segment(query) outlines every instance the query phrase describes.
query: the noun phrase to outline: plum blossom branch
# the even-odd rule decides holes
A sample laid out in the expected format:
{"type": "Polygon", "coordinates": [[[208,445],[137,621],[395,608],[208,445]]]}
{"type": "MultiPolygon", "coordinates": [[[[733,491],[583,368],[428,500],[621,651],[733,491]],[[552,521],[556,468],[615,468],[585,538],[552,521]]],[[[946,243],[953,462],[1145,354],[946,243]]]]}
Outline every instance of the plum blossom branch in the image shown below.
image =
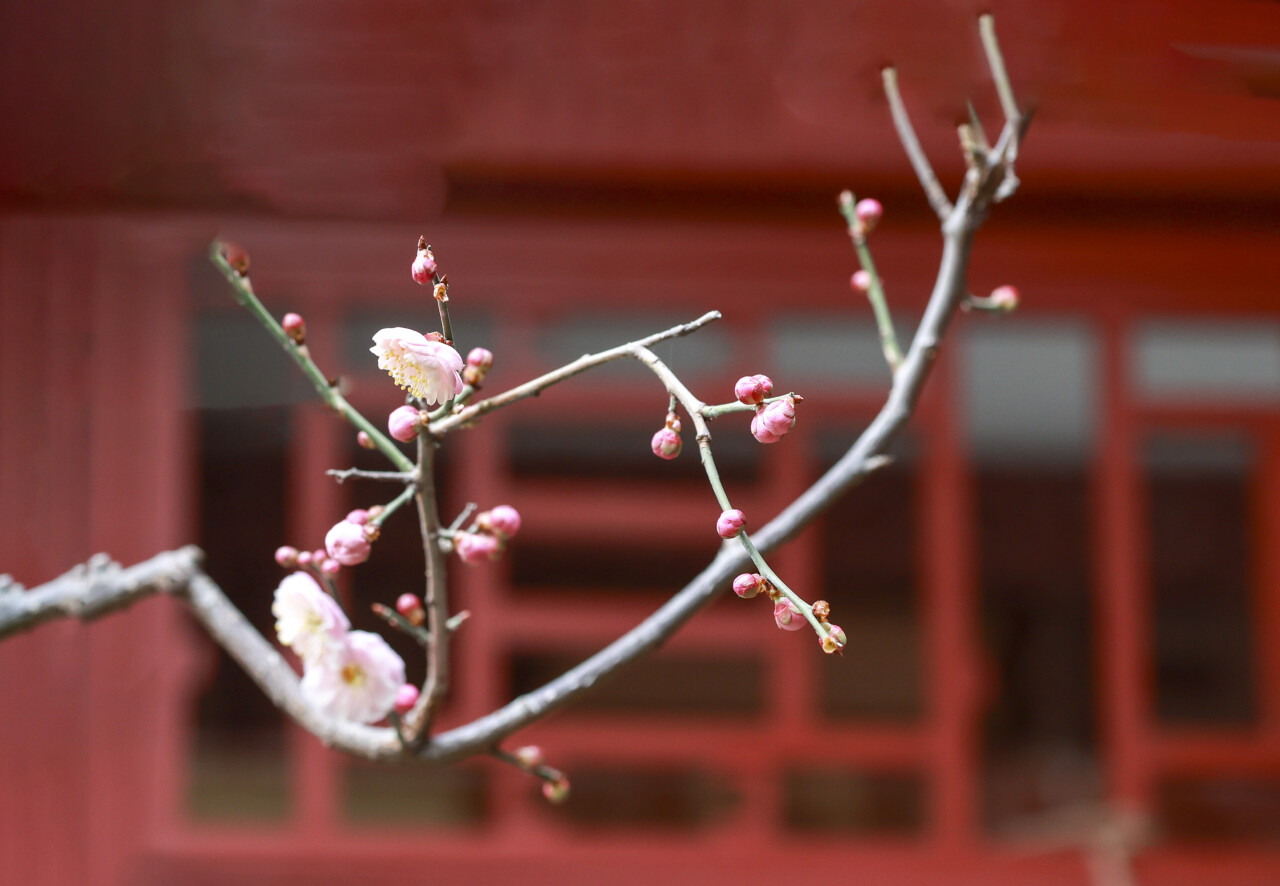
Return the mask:
{"type": "MultiPolygon", "coordinates": [[[[626,664],[661,644],[715,597],[727,580],[750,560],[763,564],[763,555],[790,538],[861,479],[887,461],[886,450],[909,421],[936,360],[951,319],[965,297],[967,271],[973,240],[991,205],[1012,193],[1017,181],[1011,168],[1031,117],[1013,106],[987,163],[973,166],[942,224],[942,252],[933,288],[920,324],[898,366],[885,404],[846,453],[823,475],[755,534],[740,533],[741,546],[725,545],[702,572],[645,620],[591,657],[548,683],[469,723],[431,737],[423,727],[413,741],[401,741],[395,728],[369,726],[329,716],[305,695],[296,672],[275,647],[255,630],[198,565],[199,553],[193,547],[163,554],[129,569],[105,566],[100,560],[26,593],[0,583],[0,638],[61,616],[93,617],[161,591],[184,600],[213,639],[231,655],[279,708],[327,744],[352,755],[378,760],[415,760],[441,764],[492,751],[503,738],[575,699],[626,664]]],[[[344,402],[302,350],[259,304],[241,273],[220,255],[214,257],[242,301],[287,348],[329,404],[379,444],[397,466],[418,473],[415,489],[424,544],[429,599],[445,617],[431,628],[430,654],[440,651],[452,622],[443,599],[444,564],[437,540],[440,529],[431,482],[432,453],[440,435],[598,365],[627,356],[646,364],[688,413],[697,433],[709,479],[716,476],[705,412],[707,408],[647,347],[652,343],[693,331],[720,316],[717,312],[647,338],[592,355],[443,418],[419,434],[419,462],[416,466],[344,402]],[[440,593],[432,602],[433,585],[440,593]]],[[[998,55],[988,51],[997,85],[1008,80],[998,55]]],[[[434,672],[441,686],[447,681],[447,661],[442,658],[434,672]]],[[[422,709],[424,727],[430,701],[419,697],[411,712],[422,709]]],[[[728,497],[713,479],[718,501],[728,511],[728,497]]],[[[994,43],[994,31],[987,22],[983,33],[994,43]]]]}

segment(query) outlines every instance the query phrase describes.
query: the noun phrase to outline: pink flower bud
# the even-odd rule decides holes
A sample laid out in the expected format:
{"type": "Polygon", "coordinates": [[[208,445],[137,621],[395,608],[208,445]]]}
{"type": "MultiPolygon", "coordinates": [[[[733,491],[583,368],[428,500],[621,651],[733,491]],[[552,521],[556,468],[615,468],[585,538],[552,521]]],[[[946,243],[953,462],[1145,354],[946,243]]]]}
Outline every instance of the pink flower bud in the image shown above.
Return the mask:
{"type": "Polygon", "coordinates": [[[860,269],[853,274],[851,278],[851,285],[854,290],[860,293],[865,294],[869,292],[872,282],[871,274],[866,269],[860,269]]]}
{"type": "Polygon", "coordinates": [[[496,558],[500,551],[500,542],[491,535],[462,532],[455,535],[453,540],[454,550],[464,562],[470,565],[475,565],[496,558]]]}
{"type": "Polygon", "coordinates": [[[745,526],[745,517],[741,509],[730,509],[722,512],[717,521],[716,530],[719,536],[725,539],[730,539],[736,536],[745,526]]]}
{"type": "Polygon", "coordinates": [[[654,434],[651,441],[652,452],[658,457],[669,460],[677,457],[682,449],[682,440],[678,432],[668,427],[664,427],[654,434]]]}
{"type": "Polygon", "coordinates": [[[754,573],[744,573],[737,576],[733,582],[733,590],[740,598],[747,599],[755,597],[763,588],[762,575],[754,573]]]}
{"type": "Polygon", "coordinates": [[[394,708],[395,712],[401,716],[407,714],[414,706],[418,700],[420,693],[417,687],[412,684],[405,683],[398,689],[395,697],[394,708]]]}
{"type": "Polygon", "coordinates": [[[396,611],[414,626],[420,626],[425,622],[426,614],[421,601],[416,595],[406,592],[398,597],[396,603],[396,611]]]}
{"type": "Polygon", "coordinates": [[[365,527],[348,521],[344,520],[334,525],[325,536],[325,544],[328,555],[342,565],[351,566],[366,562],[372,549],[370,543],[366,536],[365,527]]]}
{"type": "Polygon", "coordinates": [[[320,563],[320,571],[325,574],[331,576],[336,575],[340,571],[341,565],[337,560],[327,557],[320,563]]]}
{"type": "Polygon", "coordinates": [[[883,208],[879,201],[871,198],[866,198],[857,203],[855,209],[856,216],[863,226],[864,232],[868,233],[876,227],[883,214],[883,208]]]}
{"type": "Polygon", "coordinates": [[[219,253],[232,269],[236,271],[240,276],[247,276],[250,263],[249,256],[246,250],[237,244],[227,241],[222,241],[219,245],[219,253]]]}
{"type": "Polygon", "coordinates": [[[297,552],[296,559],[297,566],[308,566],[312,561],[312,553],[308,551],[297,552]]]}
{"type": "Polygon", "coordinates": [[[493,363],[494,358],[492,352],[484,348],[477,347],[471,350],[466,359],[466,364],[462,372],[462,378],[465,384],[473,386],[479,385],[487,375],[493,363]]]}
{"type": "Polygon", "coordinates": [[[489,511],[489,525],[492,532],[501,538],[511,538],[517,534],[521,526],[521,518],[517,510],[509,505],[498,505],[489,511]]]}
{"type": "Polygon", "coordinates": [[[369,434],[364,431],[359,431],[356,436],[357,444],[362,448],[370,450],[376,449],[377,445],[369,434]]]}
{"type": "Polygon", "coordinates": [[[404,405],[397,408],[390,413],[388,419],[388,430],[393,439],[403,442],[410,442],[416,439],[421,422],[421,412],[410,405],[404,405]]]}
{"type": "Polygon", "coordinates": [[[804,626],[804,619],[801,611],[790,599],[782,598],[775,603],[774,612],[775,622],[780,629],[791,631],[798,630],[804,626]]]}
{"type": "Polygon", "coordinates": [[[359,525],[363,525],[368,522],[370,516],[367,510],[358,508],[349,512],[345,519],[349,522],[359,525]]]}
{"type": "Polygon", "coordinates": [[[742,377],[736,382],[734,391],[736,399],[745,404],[752,405],[761,403],[772,391],[773,383],[766,375],[758,375],[742,377]]]}
{"type": "Polygon", "coordinates": [[[559,804],[564,802],[568,799],[570,791],[570,785],[569,781],[566,777],[562,776],[553,781],[544,782],[542,786],[542,792],[545,798],[550,802],[554,804],[559,804]]]}
{"type": "Polygon", "coordinates": [[[821,637],[820,641],[823,651],[830,654],[838,651],[844,647],[848,641],[844,631],[838,625],[832,624],[828,625],[829,631],[825,636],[821,637]]]}
{"type": "Polygon", "coordinates": [[[795,423],[794,401],[788,397],[773,402],[758,410],[751,423],[751,432],[760,443],[773,443],[792,429],[795,423]]]}
{"type": "Polygon", "coordinates": [[[299,552],[293,546],[281,546],[276,551],[274,555],[275,561],[281,566],[287,568],[292,568],[297,565],[299,552]]]}
{"type": "Polygon", "coordinates": [[[286,333],[296,344],[300,345],[304,344],[306,333],[305,323],[303,319],[298,313],[286,313],[282,319],[282,327],[286,333]]]}
{"type": "Polygon", "coordinates": [[[1006,312],[1014,310],[1018,306],[1020,298],[1018,290],[1014,287],[1010,285],[1004,285],[993,290],[990,296],[992,306],[998,309],[1006,312]]]}
{"type": "Polygon", "coordinates": [[[411,271],[413,279],[421,285],[433,285],[437,267],[436,263],[430,253],[424,249],[420,249],[413,262],[411,271]]]}
{"type": "Polygon", "coordinates": [[[316,568],[320,568],[327,557],[327,552],[322,548],[311,553],[311,564],[316,568]]]}
{"type": "Polygon", "coordinates": [[[479,369],[487,370],[492,367],[494,359],[493,353],[487,349],[480,347],[476,347],[469,352],[466,359],[466,365],[479,369]]]}
{"type": "Polygon", "coordinates": [[[519,766],[526,770],[531,770],[538,766],[542,765],[544,761],[544,757],[542,749],[538,746],[534,745],[527,745],[516,749],[513,754],[519,766]]]}

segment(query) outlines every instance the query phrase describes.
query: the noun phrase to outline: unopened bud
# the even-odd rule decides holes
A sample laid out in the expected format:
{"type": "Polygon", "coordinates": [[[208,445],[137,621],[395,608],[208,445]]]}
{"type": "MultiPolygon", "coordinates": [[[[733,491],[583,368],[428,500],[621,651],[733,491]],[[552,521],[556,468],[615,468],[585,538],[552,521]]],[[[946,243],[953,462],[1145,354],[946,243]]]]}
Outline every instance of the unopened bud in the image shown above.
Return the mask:
{"type": "Polygon", "coordinates": [[[745,526],[745,516],[740,509],[730,509],[722,512],[717,521],[716,528],[717,534],[724,539],[730,539],[736,536],[745,526]]]}
{"type": "Polygon", "coordinates": [[[513,754],[519,766],[526,770],[531,770],[538,766],[542,765],[544,761],[544,755],[542,750],[539,746],[533,745],[527,745],[516,749],[513,754]]]}
{"type": "Polygon", "coordinates": [[[870,291],[872,283],[871,273],[864,269],[860,269],[853,274],[851,278],[851,287],[856,291],[860,293],[865,294],[870,291]]]}
{"type": "Polygon", "coordinates": [[[280,546],[276,551],[274,555],[275,561],[281,566],[287,568],[291,568],[297,565],[299,552],[293,546],[280,546]]]}
{"type": "Polygon", "coordinates": [[[409,405],[403,405],[392,411],[388,417],[388,430],[391,437],[401,442],[410,442],[416,439],[420,427],[422,423],[422,417],[419,410],[409,405]]]}
{"type": "Polygon", "coordinates": [[[247,276],[249,269],[249,256],[246,250],[234,243],[227,241],[222,241],[220,248],[220,253],[229,266],[241,276],[247,276]]]}
{"type": "Polygon", "coordinates": [[[377,541],[380,536],[380,525],[371,521],[374,519],[371,514],[369,522],[361,526],[360,528],[366,541],[371,543],[377,541]]]}
{"type": "Polygon", "coordinates": [[[838,652],[846,645],[847,639],[844,631],[837,625],[829,625],[829,629],[828,633],[820,638],[820,643],[824,652],[828,654],[838,652]]]}
{"type": "Polygon", "coordinates": [[[377,448],[377,445],[371,436],[363,430],[358,432],[356,437],[357,443],[361,448],[372,450],[377,448]]]}
{"type": "Polygon", "coordinates": [[[517,534],[521,526],[521,516],[514,507],[505,504],[496,506],[490,510],[488,523],[491,531],[500,538],[511,538],[517,534]]]}
{"type": "Polygon", "coordinates": [[[306,331],[305,321],[299,314],[290,312],[284,315],[281,322],[282,327],[285,332],[296,344],[301,345],[305,343],[306,331]]]}
{"type": "Polygon", "coordinates": [[[758,405],[771,393],[773,386],[772,380],[764,375],[758,374],[740,378],[735,385],[734,393],[737,400],[747,405],[758,405]]]}
{"type": "Polygon", "coordinates": [[[420,626],[425,623],[426,613],[420,598],[413,594],[405,592],[396,599],[396,609],[398,613],[414,626],[420,626]]]}
{"type": "Polygon", "coordinates": [[[501,548],[499,541],[491,535],[474,533],[460,532],[454,536],[453,543],[454,550],[464,562],[470,565],[475,565],[495,558],[499,555],[501,548]]]}
{"type": "Polygon", "coordinates": [[[320,565],[320,571],[326,575],[332,576],[337,575],[341,568],[341,564],[336,559],[330,558],[325,558],[320,565]]]}
{"type": "Polygon", "coordinates": [[[993,308],[1006,312],[1012,311],[1018,307],[1020,299],[1018,290],[1010,285],[1004,285],[994,289],[989,297],[993,308]]]}
{"type": "Polygon", "coordinates": [[[420,693],[417,687],[412,684],[406,683],[401,686],[397,692],[395,700],[394,708],[397,714],[403,716],[412,710],[418,700],[420,693]]]}
{"type": "Polygon", "coordinates": [[[744,573],[739,575],[734,579],[732,587],[736,595],[744,599],[749,599],[758,595],[763,588],[763,580],[761,574],[751,573],[744,573]]]}
{"type": "Polygon", "coordinates": [[[677,457],[682,449],[682,440],[678,432],[668,427],[664,427],[658,430],[651,439],[651,450],[658,457],[669,460],[677,457]]]}
{"type": "Polygon", "coordinates": [[[437,266],[433,256],[425,244],[425,238],[420,238],[418,251],[411,268],[412,278],[421,285],[432,285],[437,271],[437,266]]]}
{"type": "Polygon", "coordinates": [[[544,782],[542,786],[542,792],[545,798],[550,802],[554,804],[560,804],[564,802],[568,799],[570,792],[570,786],[569,781],[566,777],[562,776],[552,781],[544,782]]]}
{"type": "Polygon", "coordinates": [[[295,562],[299,566],[308,566],[312,561],[312,552],[306,551],[301,551],[296,554],[295,562]]]}
{"type": "Polygon", "coordinates": [[[357,508],[348,513],[345,519],[349,522],[359,525],[363,525],[368,522],[369,516],[369,512],[364,509],[357,508]]]}
{"type": "Polygon", "coordinates": [[[782,598],[775,603],[774,612],[775,623],[780,629],[792,631],[798,630],[804,626],[804,619],[800,609],[790,599],[782,598]]]}
{"type": "Polygon", "coordinates": [[[857,203],[855,209],[856,217],[862,225],[864,233],[868,233],[874,229],[881,219],[883,212],[883,207],[879,201],[871,198],[866,198],[857,203]]]}
{"type": "Polygon", "coordinates": [[[814,616],[820,620],[828,618],[830,614],[830,606],[828,602],[824,600],[815,600],[811,607],[814,616]]]}
{"type": "Polygon", "coordinates": [[[794,427],[796,417],[793,398],[787,397],[772,402],[758,409],[750,424],[751,433],[760,442],[766,444],[775,443],[794,427]]]}
{"type": "Polygon", "coordinates": [[[492,367],[494,360],[494,354],[486,348],[476,347],[469,352],[466,359],[466,365],[474,367],[478,369],[488,370],[492,367]]]}

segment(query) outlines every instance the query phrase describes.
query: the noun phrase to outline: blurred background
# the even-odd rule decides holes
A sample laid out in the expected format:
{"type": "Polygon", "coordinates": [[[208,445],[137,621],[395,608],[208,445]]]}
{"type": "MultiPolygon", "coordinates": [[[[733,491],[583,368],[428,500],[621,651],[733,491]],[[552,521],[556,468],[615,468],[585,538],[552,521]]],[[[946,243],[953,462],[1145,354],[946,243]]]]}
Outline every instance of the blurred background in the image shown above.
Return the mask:
{"type": "MultiPolygon", "coordinates": [[[[1280,884],[1280,158],[1280,4],[1263,0],[989,3],[950,0],[411,2],[400,0],[137,0],[127,3],[3,0],[0,28],[0,570],[35,585],[104,549],[126,564],[194,540],[214,577],[266,633],[278,543],[315,547],[340,514],[378,502],[385,489],[327,480],[325,467],[378,466],[309,396],[289,362],[231,299],[204,254],[215,235],[244,244],[266,307],[305,315],[313,354],[376,422],[402,400],[366,350],[379,326],[432,326],[435,307],[407,273],[421,233],[450,277],[457,345],[493,349],[492,393],[575,357],[720,308],[724,321],[659,350],[706,401],[728,401],[736,377],[762,371],[805,397],[795,431],[776,447],[755,444],[742,421],[716,422],[716,451],[734,498],[759,526],[850,445],[889,386],[868,306],[847,285],[856,263],[834,201],[845,186],[887,207],[872,244],[902,335],[912,330],[931,286],[941,239],[890,125],[878,71],[892,60],[920,136],[949,192],[963,173],[953,129],[970,100],[993,134],[1001,123],[977,38],[976,14],[992,8],[1019,98],[1039,109],[1020,162],[1023,191],[994,211],[972,257],[971,290],[1016,284],[1024,304],[1013,316],[959,315],[919,412],[884,469],[775,555],[775,567],[810,599],[826,597],[851,640],[843,659],[822,655],[807,633],[779,634],[762,603],[720,599],[664,648],[576,706],[517,736],[541,744],[575,785],[568,805],[548,807],[529,778],[487,759],[444,770],[377,768],[333,754],[286,722],[171,601],[155,600],[93,625],[53,624],[0,645],[0,881],[7,884],[582,883],[849,881],[870,884],[1280,884]]],[[[561,672],[642,619],[714,555],[714,505],[692,450],[668,464],[648,452],[667,400],[646,374],[629,365],[598,371],[451,439],[443,457],[444,511],[509,502],[524,514],[525,531],[500,563],[454,571],[457,604],[474,614],[460,634],[447,726],[481,714],[561,672]]],[[[420,554],[411,522],[392,524],[368,564],[344,576],[358,627],[376,628],[366,606],[416,588],[420,554]]]]}

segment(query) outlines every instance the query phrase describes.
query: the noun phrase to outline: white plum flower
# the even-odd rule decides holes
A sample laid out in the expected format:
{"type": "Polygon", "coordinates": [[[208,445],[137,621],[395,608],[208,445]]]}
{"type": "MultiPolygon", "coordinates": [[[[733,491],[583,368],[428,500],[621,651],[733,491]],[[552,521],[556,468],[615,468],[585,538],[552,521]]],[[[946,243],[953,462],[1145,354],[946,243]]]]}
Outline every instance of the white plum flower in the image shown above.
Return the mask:
{"type": "Polygon", "coordinates": [[[370,350],[377,356],[379,368],[388,371],[396,384],[430,405],[443,404],[462,391],[463,385],[460,373],[465,364],[458,352],[448,345],[429,339],[420,333],[403,327],[380,329],[373,337],[375,344],[370,350]]]}
{"type": "Polygon", "coordinates": [[[284,578],[275,591],[272,612],[276,619],[275,627],[280,643],[289,647],[308,665],[324,657],[340,644],[351,624],[336,601],[318,585],[312,577],[302,572],[294,572],[284,578]]]}
{"type": "Polygon", "coordinates": [[[351,631],[346,634],[332,655],[326,656],[307,666],[301,684],[301,690],[307,701],[331,717],[366,724],[376,722],[386,717],[396,704],[397,696],[405,682],[405,667],[403,661],[379,635],[363,631],[351,631]]]}

